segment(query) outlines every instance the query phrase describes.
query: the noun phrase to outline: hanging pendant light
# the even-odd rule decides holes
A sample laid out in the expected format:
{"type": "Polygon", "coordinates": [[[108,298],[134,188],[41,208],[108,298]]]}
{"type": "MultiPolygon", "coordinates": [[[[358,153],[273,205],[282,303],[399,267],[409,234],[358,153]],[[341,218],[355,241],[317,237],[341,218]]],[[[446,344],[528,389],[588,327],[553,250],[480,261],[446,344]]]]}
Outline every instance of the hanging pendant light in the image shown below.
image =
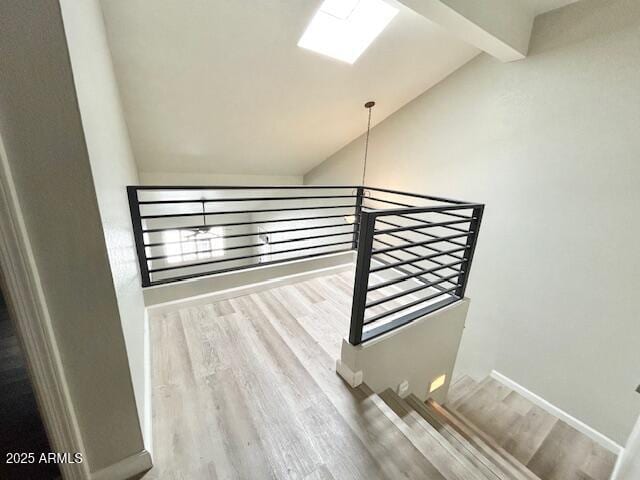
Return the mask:
{"type": "Polygon", "coordinates": [[[365,148],[363,164],[362,179],[361,185],[364,186],[365,184],[366,169],[367,165],[368,149],[370,133],[372,113],[372,109],[375,105],[375,101],[369,101],[365,103],[364,107],[368,109],[368,120],[366,137],[365,142],[365,148]]]}
{"type": "MultiPolygon", "coordinates": [[[[368,148],[370,133],[371,125],[372,109],[375,105],[375,101],[369,101],[364,104],[364,108],[368,109],[368,117],[367,130],[365,140],[365,149],[363,163],[362,177],[360,185],[364,187],[365,185],[366,170],[368,153],[368,148]]],[[[354,224],[356,221],[356,215],[347,215],[343,217],[347,224],[354,224]]]]}

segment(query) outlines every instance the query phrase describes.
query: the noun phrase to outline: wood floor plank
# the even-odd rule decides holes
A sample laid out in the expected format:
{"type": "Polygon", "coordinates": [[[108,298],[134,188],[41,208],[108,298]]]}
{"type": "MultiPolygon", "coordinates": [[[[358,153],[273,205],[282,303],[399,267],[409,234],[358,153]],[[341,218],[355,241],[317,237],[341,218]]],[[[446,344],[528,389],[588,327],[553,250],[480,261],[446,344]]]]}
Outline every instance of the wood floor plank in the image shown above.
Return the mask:
{"type": "Polygon", "coordinates": [[[460,413],[445,407],[433,405],[434,408],[439,408],[441,415],[446,416],[451,424],[479,449],[498,466],[504,471],[509,473],[514,479],[541,480],[505,450],[491,437],[480,429],[460,413]]]}
{"type": "Polygon", "coordinates": [[[527,467],[542,480],[576,479],[585,480],[607,480],[612,472],[616,456],[565,423],[502,384],[488,377],[474,391],[448,407],[490,436],[493,441],[519,462],[527,467]]]}
{"type": "Polygon", "coordinates": [[[467,375],[464,375],[454,381],[450,386],[447,396],[447,404],[451,405],[459,401],[477,387],[478,383],[474,379],[467,375]]]}
{"type": "Polygon", "coordinates": [[[315,448],[322,460],[322,464],[337,478],[380,478],[375,460],[361,442],[349,428],[331,402],[313,380],[307,371],[269,322],[265,322],[254,302],[249,299],[237,299],[236,301],[242,311],[246,311],[264,349],[264,358],[269,357],[268,364],[276,375],[290,412],[299,419],[300,427],[312,441],[315,448]]]}
{"type": "Polygon", "coordinates": [[[558,421],[558,419],[554,417],[544,410],[537,406],[531,405],[529,411],[515,424],[511,430],[506,433],[500,442],[503,448],[508,451],[517,459],[525,465],[529,463],[531,459],[539,449],[544,440],[558,421]]]}
{"type": "MultiPolygon", "coordinates": [[[[468,480],[474,459],[456,460],[454,447],[444,444],[415,419],[402,416],[369,390],[349,388],[335,372],[335,362],[349,326],[353,275],[350,271],[205,305],[186,308],[151,318],[155,466],[144,480],[258,479],[342,480],[391,479],[468,480]]],[[[451,402],[501,440],[494,447],[509,453],[546,475],[542,480],[606,480],[616,457],[592,442],[576,436],[540,409],[490,378],[478,384],[466,379],[452,389],[451,402]]],[[[454,430],[446,434],[464,446],[454,430]]],[[[484,475],[495,471],[483,462],[484,475]]],[[[483,440],[474,440],[481,448],[490,449],[483,440]]],[[[394,300],[380,310],[397,305],[394,300]]]]}
{"type": "Polygon", "coordinates": [[[582,472],[595,480],[608,479],[613,471],[616,463],[617,458],[616,455],[594,442],[592,444],[590,453],[581,468],[582,472]]]}
{"type": "Polygon", "coordinates": [[[467,480],[479,477],[473,472],[477,469],[465,460],[447,440],[443,437],[411,407],[391,390],[387,390],[379,395],[415,433],[416,437],[414,441],[419,442],[424,450],[420,451],[449,479],[467,480]]]}
{"type": "Polygon", "coordinates": [[[557,422],[537,452],[527,466],[531,470],[544,480],[584,480],[581,468],[590,452],[591,441],[564,422],[557,422]],[[571,445],[570,449],[565,447],[571,445]]]}
{"type": "Polygon", "coordinates": [[[330,399],[343,418],[376,460],[386,478],[413,478],[420,479],[443,478],[432,473],[433,467],[382,414],[368,397],[357,389],[350,389],[335,373],[334,360],[327,355],[296,320],[287,315],[286,310],[269,292],[252,295],[278,333],[288,344],[326,395],[330,399]],[[380,442],[383,437],[385,442],[380,442]]]}

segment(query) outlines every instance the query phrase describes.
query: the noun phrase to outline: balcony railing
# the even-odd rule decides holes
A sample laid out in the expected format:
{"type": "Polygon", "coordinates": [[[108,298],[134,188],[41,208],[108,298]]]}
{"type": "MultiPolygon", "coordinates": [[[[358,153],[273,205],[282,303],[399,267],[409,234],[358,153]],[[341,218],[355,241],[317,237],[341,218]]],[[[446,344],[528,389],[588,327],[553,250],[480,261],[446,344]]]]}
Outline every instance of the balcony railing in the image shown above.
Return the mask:
{"type": "Polygon", "coordinates": [[[355,345],[374,338],[457,301],[464,297],[483,212],[484,205],[366,186],[222,186],[218,187],[182,186],[130,186],[128,193],[143,287],[159,285],[216,274],[357,250],[349,342],[355,345]]]}

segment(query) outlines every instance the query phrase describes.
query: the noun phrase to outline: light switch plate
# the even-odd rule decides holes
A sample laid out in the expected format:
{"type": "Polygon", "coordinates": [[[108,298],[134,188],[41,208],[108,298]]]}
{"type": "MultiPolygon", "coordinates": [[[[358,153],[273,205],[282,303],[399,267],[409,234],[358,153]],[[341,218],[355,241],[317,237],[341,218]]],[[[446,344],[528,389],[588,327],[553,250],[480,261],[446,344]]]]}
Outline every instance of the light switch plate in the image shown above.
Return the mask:
{"type": "Polygon", "coordinates": [[[402,398],[404,398],[408,393],[409,388],[409,384],[408,380],[405,380],[399,384],[397,388],[397,394],[402,398]]]}

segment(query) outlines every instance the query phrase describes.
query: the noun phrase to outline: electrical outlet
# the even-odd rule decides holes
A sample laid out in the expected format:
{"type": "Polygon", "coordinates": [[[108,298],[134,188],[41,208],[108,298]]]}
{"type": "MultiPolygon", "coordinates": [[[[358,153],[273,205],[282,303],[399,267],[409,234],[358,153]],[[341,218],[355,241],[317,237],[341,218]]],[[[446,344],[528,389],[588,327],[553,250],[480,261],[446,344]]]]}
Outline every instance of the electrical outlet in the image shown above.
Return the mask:
{"type": "Polygon", "coordinates": [[[402,398],[404,398],[408,393],[409,388],[409,384],[408,380],[404,380],[398,385],[397,390],[397,394],[402,398]]]}

